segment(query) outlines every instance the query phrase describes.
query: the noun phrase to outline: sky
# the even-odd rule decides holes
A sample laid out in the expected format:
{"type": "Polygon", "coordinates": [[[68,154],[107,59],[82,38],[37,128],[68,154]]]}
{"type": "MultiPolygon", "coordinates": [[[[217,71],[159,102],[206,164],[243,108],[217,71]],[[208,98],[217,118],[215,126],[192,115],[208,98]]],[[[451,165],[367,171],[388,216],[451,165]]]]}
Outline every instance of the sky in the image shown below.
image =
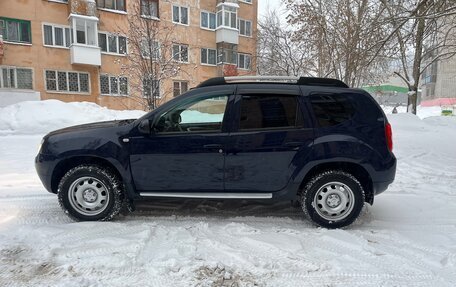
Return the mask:
{"type": "Polygon", "coordinates": [[[268,10],[269,8],[272,9],[279,9],[283,1],[277,0],[258,0],[258,4],[259,8],[258,7],[260,17],[265,14],[268,10]]]}

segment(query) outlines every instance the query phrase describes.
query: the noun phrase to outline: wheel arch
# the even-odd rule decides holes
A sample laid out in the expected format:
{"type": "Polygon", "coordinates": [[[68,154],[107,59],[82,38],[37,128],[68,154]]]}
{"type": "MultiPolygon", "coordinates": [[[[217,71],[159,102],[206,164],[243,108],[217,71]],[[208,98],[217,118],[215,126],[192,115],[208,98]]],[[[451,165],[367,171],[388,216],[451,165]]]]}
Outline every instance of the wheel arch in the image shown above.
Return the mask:
{"type": "Polygon", "coordinates": [[[350,162],[336,161],[338,162],[327,162],[318,164],[312,167],[306,174],[299,187],[298,196],[302,192],[306,184],[316,175],[328,170],[341,170],[351,174],[360,182],[364,190],[365,194],[365,202],[373,205],[374,193],[373,186],[373,182],[371,177],[368,171],[362,166],[356,163],[350,162]]]}
{"type": "Polygon", "coordinates": [[[76,156],[67,158],[59,162],[55,167],[52,174],[51,181],[51,189],[53,193],[57,193],[59,183],[62,178],[70,169],[83,164],[90,164],[97,165],[105,167],[114,172],[117,177],[123,182],[124,178],[122,174],[115,165],[106,159],[95,156],[76,156]]]}

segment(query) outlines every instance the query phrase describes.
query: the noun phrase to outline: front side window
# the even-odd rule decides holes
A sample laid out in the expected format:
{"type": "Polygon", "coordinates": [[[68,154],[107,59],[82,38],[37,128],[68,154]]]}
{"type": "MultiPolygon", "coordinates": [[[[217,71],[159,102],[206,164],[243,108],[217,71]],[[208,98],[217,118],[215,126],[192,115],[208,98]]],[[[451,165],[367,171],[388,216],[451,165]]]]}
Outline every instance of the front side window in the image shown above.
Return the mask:
{"type": "Polygon", "coordinates": [[[198,99],[180,105],[166,112],[160,116],[154,126],[155,131],[159,133],[179,133],[202,132],[207,133],[222,132],[222,125],[228,99],[228,96],[224,95],[218,95],[198,99]]]}
{"type": "Polygon", "coordinates": [[[158,0],[141,0],[141,15],[146,17],[157,18],[159,17],[159,4],[158,0]]]}
{"type": "Polygon", "coordinates": [[[64,92],[89,93],[90,87],[89,73],[79,72],[56,71],[54,70],[45,70],[45,75],[46,91],[64,92]]]}
{"type": "Polygon", "coordinates": [[[97,7],[107,9],[114,10],[125,11],[125,0],[97,0],[97,7]]]}
{"type": "Polygon", "coordinates": [[[0,17],[0,33],[5,41],[23,43],[27,43],[31,44],[31,22],[26,20],[22,20],[3,17],[0,17]]]}
{"type": "Polygon", "coordinates": [[[337,94],[326,94],[314,94],[310,95],[310,100],[315,116],[320,127],[328,127],[337,125],[349,120],[354,116],[355,110],[349,98],[343,95],[337,94]]]}
{"type": "Polygon", "coordinates": [[[189,16],[188,14],[189,10],[188,7],[173,5],[172,9],[173,15],[172,20],[173,18],[173,23],[183,24],[184,25],[188,25],[189,23],[188,18],[189,20],[189,16]]]}
{"type": "Polygon", "coordinates": [[[27,68],[0,66],[0,88],[23,89],[29,90],[33,89],[33,72],[31,68],[27,68]]]}
{"type": "Polygon", "coordinates": [[[291,128],[302,127],[303,125],[302,115],[298,106],[297,96],[267,95],[254,94],[250,95],[242,95],[240,120],[239,130],[246,130],[271,129],[282,128],[291,128]]]}

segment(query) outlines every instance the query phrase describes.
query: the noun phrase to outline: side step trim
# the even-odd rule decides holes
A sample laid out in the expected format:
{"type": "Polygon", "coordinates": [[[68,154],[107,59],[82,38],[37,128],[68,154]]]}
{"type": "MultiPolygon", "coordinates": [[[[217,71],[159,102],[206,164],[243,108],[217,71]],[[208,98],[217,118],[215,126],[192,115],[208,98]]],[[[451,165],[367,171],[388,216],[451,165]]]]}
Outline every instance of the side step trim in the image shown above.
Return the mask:
{"type": "Polygon", "coordinates": [[[210,192],[212,193],[208,193],[178,192],[141,192],[139,196],[146,197],[160,197],[183,198],[196,198],[219,199],[272,199],[272,193],[216,193],[210,192]]]}

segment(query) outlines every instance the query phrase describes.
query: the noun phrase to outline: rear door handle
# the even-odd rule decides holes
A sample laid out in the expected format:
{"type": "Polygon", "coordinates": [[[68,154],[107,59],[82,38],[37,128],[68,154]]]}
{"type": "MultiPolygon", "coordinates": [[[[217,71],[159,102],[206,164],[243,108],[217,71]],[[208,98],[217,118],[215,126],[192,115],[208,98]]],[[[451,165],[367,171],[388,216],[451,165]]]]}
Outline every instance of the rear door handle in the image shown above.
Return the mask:
{"type": "Polygon", "coordinates": [[[284,144],[284,146],[289,147],[299,147],[305,144],[302,142],[288,142],[284,144]]]}

